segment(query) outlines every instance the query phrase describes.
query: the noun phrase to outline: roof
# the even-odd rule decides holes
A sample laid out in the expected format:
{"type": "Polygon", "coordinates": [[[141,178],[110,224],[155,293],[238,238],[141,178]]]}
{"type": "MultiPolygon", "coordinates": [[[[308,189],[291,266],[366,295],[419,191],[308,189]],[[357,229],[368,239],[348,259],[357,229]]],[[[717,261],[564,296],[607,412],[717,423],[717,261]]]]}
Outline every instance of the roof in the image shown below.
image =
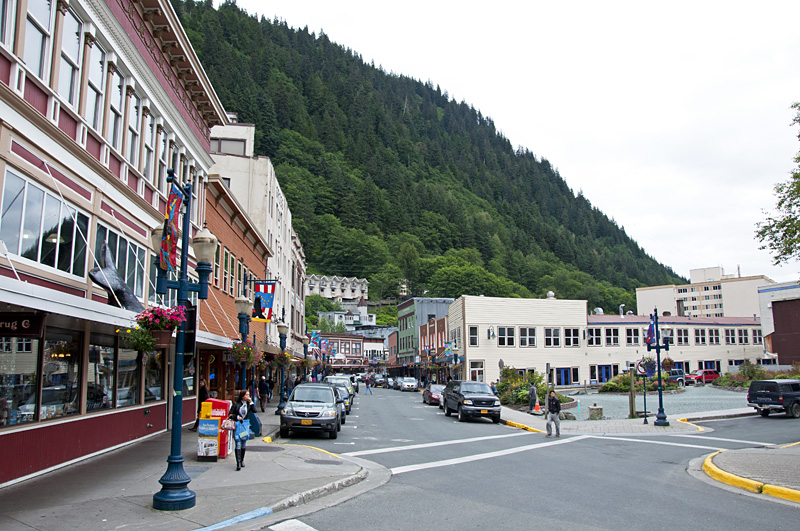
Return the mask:
{"type": "MultiPolygon", "coordinates": [[[[729,326],[744,326],[749,325],[760,326],[762,321],[758,318],[748,317],[695,317],[673,316],[658,316],[659,324],[682,325],[706,325],[729,326]]],[[[651,317],[642,315],[627,315],[623,316],[615,315],[590,315],[587,319],[588,325],[610,325],[614,324],[623,325],[649,325],[651,317]]]]}

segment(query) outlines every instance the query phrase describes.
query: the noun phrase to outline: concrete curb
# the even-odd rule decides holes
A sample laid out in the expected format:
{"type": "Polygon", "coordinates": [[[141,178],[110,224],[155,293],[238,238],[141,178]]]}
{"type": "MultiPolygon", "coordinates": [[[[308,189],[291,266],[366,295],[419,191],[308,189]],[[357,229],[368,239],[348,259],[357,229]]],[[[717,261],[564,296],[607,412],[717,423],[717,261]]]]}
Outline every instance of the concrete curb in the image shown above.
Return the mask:
{"type": "Polygon", "coordinates": [[[711,454],[705,458],[702,468],[705,473],[710,477],[715,480],[725,484],[759,494],[763,494],[777,498],[794,502],[800,504],[800,491],[785,487],[763,483],[736,475],[723,470],[716,466],[713,462],[713,457],[723,452],[719,451],[711,454]]]}
{"type": "Polygon", "coordinates": [[[368,470],[362,467],[356,474],[348,478],[344,478],[330,483],[304,492],[298,493],[271,506],[272,511],[276,512],[304,504],[328,494],[356,484],[366,479],[369,474],[368,470]]]}

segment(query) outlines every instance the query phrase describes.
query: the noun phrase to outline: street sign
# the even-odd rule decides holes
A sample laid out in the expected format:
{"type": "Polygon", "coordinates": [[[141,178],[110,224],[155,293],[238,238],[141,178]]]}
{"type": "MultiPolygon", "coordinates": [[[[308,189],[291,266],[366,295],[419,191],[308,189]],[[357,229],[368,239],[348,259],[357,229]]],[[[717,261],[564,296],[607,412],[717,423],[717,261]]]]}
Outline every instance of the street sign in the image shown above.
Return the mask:
{"type": "Polygon", "coordinates": [[[642,376],[646,375],[646,371],[643,365],[642,359],[636,363],[636,368],[637,374],[642,376]]]}

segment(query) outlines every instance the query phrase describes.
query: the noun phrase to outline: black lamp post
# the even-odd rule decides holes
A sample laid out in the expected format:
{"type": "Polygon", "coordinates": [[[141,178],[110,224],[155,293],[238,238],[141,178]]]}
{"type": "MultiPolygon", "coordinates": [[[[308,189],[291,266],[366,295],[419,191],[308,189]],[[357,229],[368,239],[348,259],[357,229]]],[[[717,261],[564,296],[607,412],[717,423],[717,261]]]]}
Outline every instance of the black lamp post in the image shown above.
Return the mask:
{"type": "MultiPolygon", "coordinates": [[[[172,396],[171,448],[166,472],[159,480],[162,486],[161,490],[153,496],[153,507],[158,510],[181,510],[194,507],[196,502],[196,494],[187,488],[191,480],[184,470],[181,449],[182,404],[183,375],[185,340],[187,324],[184,320],[177,331],[172,396]]],[[[198,262],[196,268],[199,278],[198,284],[188,281],[188,254],[192,189],[191,183],[186,183],[180,190],[185,207],[182,226],[180,272],[178,281],[167,279],[165,272],[161,269],[157,258],[154,266],[157,272],[156,293],[164,296],[169,288],[177,290],[178,304],[186,308],[190,306],[189,293],[196,292],[199,299],[208,299],[208,277],[211,272],[218,241],[205,226],[193,239],[192,244],[198,262]]],[[[153,247],[158,253],[161,246],[161,231],[155,229],[152,235],[153,247]]],[[[167,182],[171,183],[175,180],[174,170],[169,168],[167,182]]]]}
{"type": "MultiPolygon", "coordinates": [[[[280,368],[280,398],[279,403],[275,412],[276,415],[280,415],[286,404],[286,399],[284,394],[285,390],[285,381],[284,370],[285,364],[283,359],[280,368]]],[[[280,341],[281,356],[285,356],[286,341],[289,328],[282,320],[277,325],[280,341]]]]}
{"type": "MultiPolygon", "coordinates": [[[[241,295],[235,299],[235,306],[239,323],[239,332],[243,343],[246,342],[249,334],[249,323],[251,319],[253,304],[247,297],[241,295]]],[[[247,389],[247,375],[246,362],[242,360],[240,371],[240,382],[242,390],[247,389]]]]}
{"type": "Polygon", "coordinates": [[[661,364],[661,358],[660,356],[661,350],[668,352],[670,343],[671,331],[668,327],[663,330],[663,343],[662,340],[662,335],[659,330],[658,321],[658,315],[657,308],[654,308],[654,312],[652,316],[655,338],[654,344],[648,342],[647,347],[648,352],[655,349],[657,356],[658,392],[659,405],[654,426],[670,426],[663,407],[661,364]]]}
{"type": "Polygon", "coordinates": [[[308,349],[309,344],[310,340],[306,334],[303,338],[304,363],[303,380],[306,381],[307,379],[307,368],[306,363],[307,365],[308,349]]]}

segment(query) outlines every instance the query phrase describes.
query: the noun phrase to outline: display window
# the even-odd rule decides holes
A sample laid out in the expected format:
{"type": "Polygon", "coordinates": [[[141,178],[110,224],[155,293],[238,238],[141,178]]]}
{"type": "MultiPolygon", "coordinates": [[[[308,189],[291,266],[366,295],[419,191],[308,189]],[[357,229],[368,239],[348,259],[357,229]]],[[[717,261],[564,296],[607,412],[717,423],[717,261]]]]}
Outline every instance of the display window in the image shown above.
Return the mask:
{"type": "Polygon", "coordinates": [[[38,375],[38,363],[39,339],[5,337],[0,339],[0,426],[9,426],[34,421],[36,412],[35,406],[38,375]]]}

